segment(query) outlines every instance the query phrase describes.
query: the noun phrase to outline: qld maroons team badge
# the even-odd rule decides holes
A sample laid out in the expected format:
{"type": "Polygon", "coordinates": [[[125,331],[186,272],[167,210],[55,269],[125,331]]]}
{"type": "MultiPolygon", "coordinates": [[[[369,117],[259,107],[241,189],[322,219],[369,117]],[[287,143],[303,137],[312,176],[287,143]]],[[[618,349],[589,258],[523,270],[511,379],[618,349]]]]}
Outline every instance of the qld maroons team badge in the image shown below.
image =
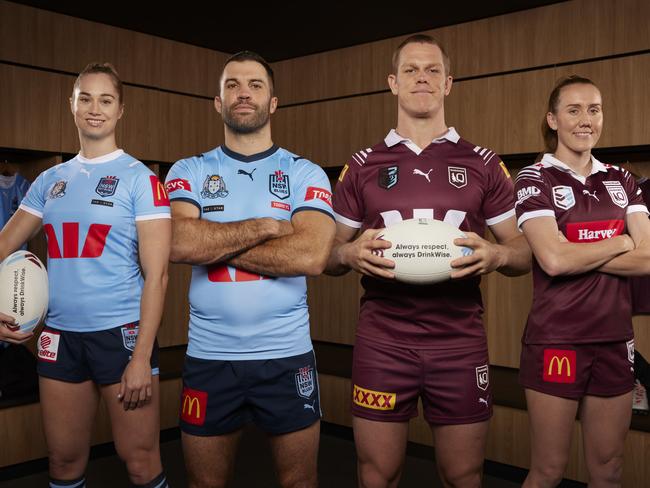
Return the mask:
{"type": "Polygon", "coordinates": [[[475,368],[476,372],[476,379],[477,387],[482,390],[486,391],[489,385],[489,369],[488,364],[481,366],[475,368]]]}
{"type": "Polygon", "coordinates": [[[628,198],[626,193],[622,185],[619,181],[603,181],[603,184],[606,188],[613,203],[619,207],[623,208],[627,207],[628,203],[628,198]]]}
{"type": "Polygon", "coordinates": [[[119,182],[119,178],[112,176],[101,177],[95,191],[99,195],[103,197],[108,197],[114,195],[119,182]]]}
{"type": "Polygon", "coordinates": [[[299,368],[297,373],[295,375],[295,381],[298,394],[300,396],[307,399],[311,397],[315,389],[315,385],[314,370],[311,366],[304,366],[306,367],[299,368]]]}

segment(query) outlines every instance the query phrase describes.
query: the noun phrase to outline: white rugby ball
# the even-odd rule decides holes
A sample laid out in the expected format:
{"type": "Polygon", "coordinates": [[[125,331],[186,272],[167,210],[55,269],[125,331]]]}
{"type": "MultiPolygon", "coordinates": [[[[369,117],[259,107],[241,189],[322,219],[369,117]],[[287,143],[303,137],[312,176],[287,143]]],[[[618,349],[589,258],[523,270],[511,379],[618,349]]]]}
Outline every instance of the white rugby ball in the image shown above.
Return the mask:
{"type": "Polygon", "coordinates": [[[42,262],[31,252],[19,250],[7,257],[0,265],[0,312],[13,317],[18,327],[14,329],[25,333],[30,332],[37,327],[44,318],[48,308],[49,292],[47,271],[42,262]]]}
{"type": "Polygon", "coordinates": [[[467,237],[464,233],[457,228],[442,221],[430,219],[419,218],[402,221],[389,226],[376,237],[391,242],[391,248],[381,250],[378,254],[395,262],[394,272],[396,280],[411,284],[433,284],[448,280],[452,271],[449,263],[458,258],[472,254],[474,250],[461,246],[456,246],[453,242],[455,238],[467,237]]]}

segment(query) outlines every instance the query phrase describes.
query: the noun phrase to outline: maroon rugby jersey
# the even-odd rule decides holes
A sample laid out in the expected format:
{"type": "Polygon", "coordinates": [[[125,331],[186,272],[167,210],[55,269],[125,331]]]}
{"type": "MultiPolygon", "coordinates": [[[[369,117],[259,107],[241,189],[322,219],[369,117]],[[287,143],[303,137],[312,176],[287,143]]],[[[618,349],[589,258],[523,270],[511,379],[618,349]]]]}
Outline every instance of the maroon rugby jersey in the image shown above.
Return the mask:
{"type": "MultiPolygon", "coordinates": [[[[650,314],[650,276],[641,276],[639,277],[633,277],[630,279],[632,302],[632,312],[634,315],[639,314],[650,314]]],[[[650,207],[650,180],[646,178],[643,178],[637,182],[642,192],[643,199],[647,207],[650,207]]]]}
{"type": "MultiPolygon", "coordinates": [[[[514,215],[513,185],[505,166],[494,152],[464,141],[453,128],[422,150],[409,140],[402,138],[393,129],[380,144],[355,154],[342,171],[332,200],[338,222],[363,230],[370,228],[383,228],[397,221],[415,218],[433,218],[446,221],[462,230],[484,235],[486,225],[494,225],[514,215]]],[[[361,304],[357,335],[367,340],[408,347],[432,349],[454,347],[469,347],[486,344],[481,318],[483,309],[479,287],[480,278],[450,281],[434,285],[409,285],[393,281],[380,280],[364,276],[362,281],[365,291],[361,304]]]]}
{"type": "MultiPolygon", "coordinates": [[[[586,177],[578,175],[563,163],[549,154],[545,154],[541,162],[522,169],[517,177],[516,186],[518,226],[532,218],[550,216],[556,219],[559,229],[569,241],[579,243],[594,242],[619,235],[626,232],[625,219],[627,214],[640,211],[647,212],[641,193],[632,176],[626,171],[615,166],[602,164],[592,157],[592,173],[586,177]]],[[[629,287],[627,278],[594,271],[572,276],[549,277],[534,258],[533,264],[534,296],[523,339],[528,344],[563,343],[587,343],[629,340],[633,336],[629,287]]]]}

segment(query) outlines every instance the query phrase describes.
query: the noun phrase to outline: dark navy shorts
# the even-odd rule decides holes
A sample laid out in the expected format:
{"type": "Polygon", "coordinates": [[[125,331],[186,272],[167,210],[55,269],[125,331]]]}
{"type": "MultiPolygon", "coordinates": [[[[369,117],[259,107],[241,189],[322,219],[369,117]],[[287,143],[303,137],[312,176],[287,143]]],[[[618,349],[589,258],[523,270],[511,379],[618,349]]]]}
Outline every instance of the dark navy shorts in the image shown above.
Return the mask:
{"type": "MultiPolygon", "coordinates": [[[[45,326],[38,339],[38,364],[37,371],[40,376],[64,381],[77,383],[90,380],[97,384],[104,385],[119,383],[134,350],[139,328],[137,322],[106,330],[94,332],[74,332],[60,330],[45,326]]],[[[153,348],[150,364],[154,375],[159,374],[158,361],[158,345],[156,340],[153,348]]]]}
{"type": "Polygon", "coordinates": [[[318,380],[314,352],[310,352],[301,355],[284,358],[261,360],[241,360],[233,361],[200,359],[186,356],[183,373],[183,387],[180,409],[180,426],[182,431],[190,435],[203,436],[221,435],[238,430],[251,421],[268,434],[282,434],[296,431],[310,426],[321,418],[318,380]]]}
{"type": "Polygon", "coordinates": [[[547,394],[575,400],[579,400],[586,395],[607,397],[625,394],[634,389],[634,339],[628,341],[586,344],[522,344],[519,379],[522,386],[547,394]]]}
{"type": "Polygon", "coordinates": [[[469,424],[488,420],[492,414],[492,398],[489,377],[489,364],[487,347],[483,345],[469,349],[412,349],[376,343],[357,337],[353,354],[352,389],[352,415],[373,421],[394,422],[407,422],[418,415],[418,399],[422,400],[425,420],[432,425],[469,424]]]}

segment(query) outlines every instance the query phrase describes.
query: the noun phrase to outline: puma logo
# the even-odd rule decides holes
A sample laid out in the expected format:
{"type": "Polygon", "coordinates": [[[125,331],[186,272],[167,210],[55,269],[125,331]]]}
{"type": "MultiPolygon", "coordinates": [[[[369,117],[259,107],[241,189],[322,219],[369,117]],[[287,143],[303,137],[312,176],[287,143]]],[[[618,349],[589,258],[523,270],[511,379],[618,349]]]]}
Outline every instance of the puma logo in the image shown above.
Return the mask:
{"type": "Polygon", "coordinates": [[[429,175],[432,170],[433,169],[428,169],[430,170],[426,173],[425,173],[418,169],[414,169],[413,172],[414,175],[419,175],[424,176],[429,183],[430,183],[430,180],[429,175]]]}
{"type": "Polygon", "coordinates": [[[596,195],[596,191],[593,192],[593,194],[588,191],[585,189],[583,189],[583,195],[587,195],[592,197],[595,198],[599,203],[599,200],[597,196],[596,195]]]}
{"type": "Polygon", "coordinates": [[[237,174],[239,174],[246,175],[250,177],[251,181],[254,181],[253,176],[253,174],[256,169],[255,167],[250,173],[249,173],[242,169],[239,169],[237,174]]]}
{"type": "Polygon", "coordinates": [[[303,404],[303,409],[311,409],[315,414],[315,401],[317,400],[314,400],[311,405],[307,404],[303,404]]]}
{"type": "Polygon", "coordinates": [[[87,170],[84,168],[80,168],[79,172],[88,176],[86,177],[90,177],[91,175],[91,173],[87,170]]]}
{"type": "Polygon", "coordinates": [[[478,402],[480,403],[484,403],[486,407],[489,407],[488,401],[486,397],[486,399],[482,398],[479,397],[478,402]]]}

